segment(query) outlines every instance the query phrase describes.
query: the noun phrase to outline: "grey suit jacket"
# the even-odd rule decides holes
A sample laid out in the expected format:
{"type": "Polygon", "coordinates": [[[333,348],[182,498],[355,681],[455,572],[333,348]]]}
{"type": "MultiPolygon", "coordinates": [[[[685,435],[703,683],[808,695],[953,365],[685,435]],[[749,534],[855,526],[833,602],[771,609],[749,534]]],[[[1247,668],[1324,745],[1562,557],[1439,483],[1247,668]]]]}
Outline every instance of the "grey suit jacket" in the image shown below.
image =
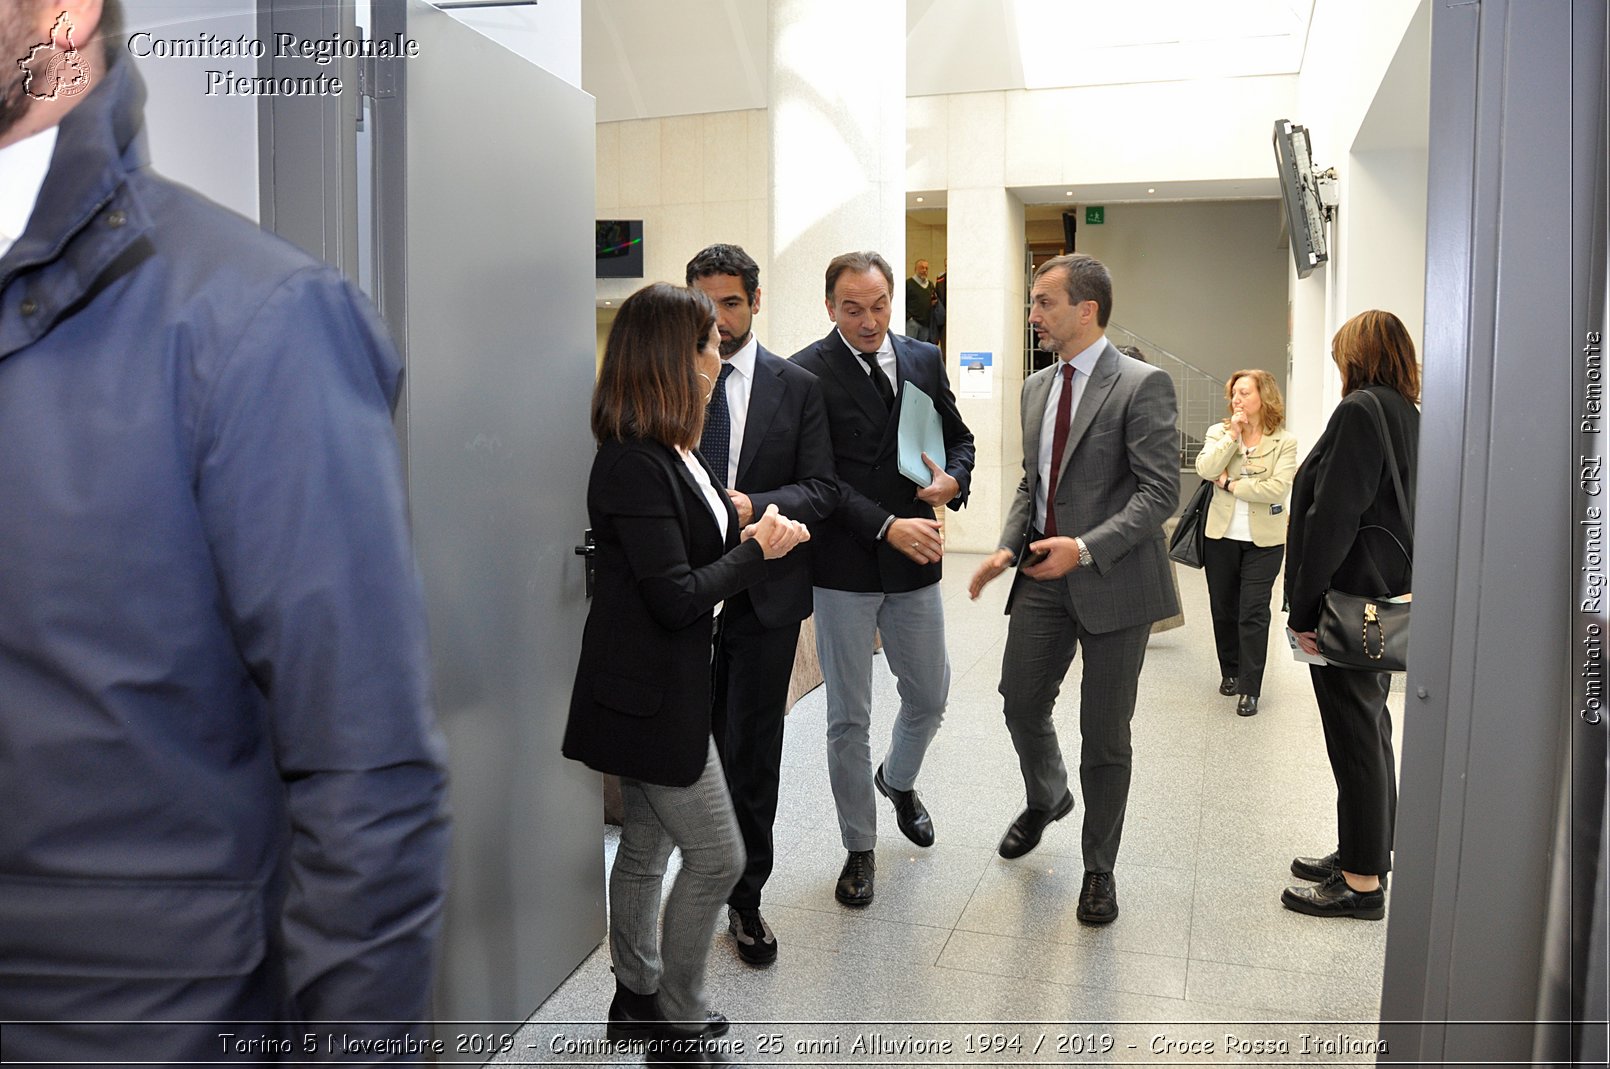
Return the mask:
{"type": "MultiPolygon", "coordinates": [[[[1180,464],[1175,395],[1171,380],[1161,369],[1124,357],[1108,342],[1072,416],[1054,502],[1058,531],[1081,538],[1094,559],[1094,567],[1077,567],[1064,578],[1082,626],[1099,634],[1162,619],[1179,611],[1161,526],[1178,505],[1180,464]]],[[[1039,477],[1038,464],[1042,423],[1057,363],[1028,377],[1020,394],[1025,473],[1009,511],[999,545],[1021,555],[1029,534],[1039,477]]],[[[1018,583],[1035,581],[1016,574],[1013,593],[1018,583]]]]}

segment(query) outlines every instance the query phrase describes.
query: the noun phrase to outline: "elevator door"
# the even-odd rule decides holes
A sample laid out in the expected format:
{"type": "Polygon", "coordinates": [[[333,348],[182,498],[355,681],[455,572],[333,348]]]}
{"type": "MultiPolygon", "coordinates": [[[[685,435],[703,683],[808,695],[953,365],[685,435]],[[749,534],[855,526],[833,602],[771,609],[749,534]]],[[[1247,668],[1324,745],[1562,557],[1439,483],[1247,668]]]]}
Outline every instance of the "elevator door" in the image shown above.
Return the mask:
{"type": "Polygon", "coordinates": [[[583,563],[573,552],[585,529],[585,484],[593,450],[587,418],[594,363],[594,114],[592,98],[425,3],[377,1],[371,11],[377,40],[398,32],[417,45],[411,58],[377,65],[372,75],[376,295],[404,347],[407,380],[399,425],[405,448],[414,529],[430,612],[438,713],[449,743],[454,840],[450,894],[437,992],[437,1020],[522,1021],[598,943],[603,933],[602,794],[597,775],[561,757],[559,749],[586,608],[583,563]]]}

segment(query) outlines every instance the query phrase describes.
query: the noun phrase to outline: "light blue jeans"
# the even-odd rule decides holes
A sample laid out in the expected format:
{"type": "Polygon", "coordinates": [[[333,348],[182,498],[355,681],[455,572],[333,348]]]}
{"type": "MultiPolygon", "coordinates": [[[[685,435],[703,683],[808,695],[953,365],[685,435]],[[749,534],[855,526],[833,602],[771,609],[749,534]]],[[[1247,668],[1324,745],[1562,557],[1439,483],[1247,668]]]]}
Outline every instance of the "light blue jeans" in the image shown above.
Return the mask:
{"type": "Polygon", "coordinates": [[[900,790],[913,789],[925,754],[943,719],[951,677],[939,583],[915,591],[892,594],[852,592],[813,588],[817,647],[825,682],[828,766],[844,847],[851,852],[875,848],[877,801],[874,788],[869,733],[871,714],[873,641],[881,633],[885,655],[896,680],[901,702],[883,764],[888,786],[900,790]]]}

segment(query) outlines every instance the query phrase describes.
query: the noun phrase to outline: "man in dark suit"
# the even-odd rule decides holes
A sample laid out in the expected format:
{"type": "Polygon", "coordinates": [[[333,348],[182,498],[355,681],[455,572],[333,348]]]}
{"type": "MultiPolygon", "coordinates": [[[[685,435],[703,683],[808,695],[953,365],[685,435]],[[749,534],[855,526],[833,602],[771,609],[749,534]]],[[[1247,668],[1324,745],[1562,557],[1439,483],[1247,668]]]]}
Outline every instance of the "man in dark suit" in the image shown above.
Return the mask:
{"type": "Polygon", "coordinates": [[[864,906],[873,899],[877,790],[894,802],[899,829],[919,847],[932,845],[935,829],[914,788],[923,757],[944,713],[950,678],[939,586],[944,539],[933,509],[944,506],[959,509],[966,501],[974,459],[973,437],[959,415],[937,347],[888,332],[894,282],[890,265],[874,251],[836,256],[826,271],[826,306],[836,329],[792,358],[819,378],[826,403],[841,501],[831,517],[812,528],[817,644],[826,686],[829,773],[847,857],[835,894],[845,905],[864,906]],[[920,488],[897,469],[901,388],[908,383],[930,397],[942,421],[945,457],[923,456],[932,481],[920,488]],[[898,683],[901,703],[884,763],[873,774],[869,736],[873,645],[878,633],[898,683]]]}
{"type": "MultiPolygon", "coordinates": [[[[722,369],[708,408],[700,449],[731,497],[742,525],[750,524],[774,502],[787,517],[812,526],[830,514],[839,500],[824,405],[815,377],[759,346],[751,324],[760,304],[759,265],[739,246],[717,243],[702,250],[686,266],[686,281],[709,296],[717,307],[722,369]]],[[[777,805],[785,709],[801,623],[812,611],[810,560],[805,548],[768,563],[765,581],[726,601],[717,649],[713,728],[749,861],[728,899],[729,927],[744,961],[759,965],[775,960],[778,943],[760,912],[761,892],[773,865],[772,831],[777,805]]]]}
{"type": "Polygon", "coordinates": [[[1047,824],[1067,816],[1074,804],[1052,721],[1054,701],[1077,648],[1085,657],[1080,700],[1080,782],[1086,806],[1082,843],[1086,871],[1076,913],[1084,924],[1109,924],[1118,912],[1114,872],[1130,782],[1130,725],[1150,624],[1178,611],[1160,525],[1178,503],[1179,458],[1174,389],[1163,370],[1121,356],[1104,335],[1112,304],[1112,278],[1099,260],[1076,253],[1051,259],[1035,273],[1029,319],[1043,348],[1058,359],[1024,381],[1021,399],[1024,476],[1010,509],[997,552],[980,564],[969,586],[972,597],[1015,561],[1020,565],[1006,607],[1011,616],[1000,685],[1005,716],[1025,781],[1027,804],[998,845],[1001,857],[1018,858],[1036,847],[1047,824]]]}

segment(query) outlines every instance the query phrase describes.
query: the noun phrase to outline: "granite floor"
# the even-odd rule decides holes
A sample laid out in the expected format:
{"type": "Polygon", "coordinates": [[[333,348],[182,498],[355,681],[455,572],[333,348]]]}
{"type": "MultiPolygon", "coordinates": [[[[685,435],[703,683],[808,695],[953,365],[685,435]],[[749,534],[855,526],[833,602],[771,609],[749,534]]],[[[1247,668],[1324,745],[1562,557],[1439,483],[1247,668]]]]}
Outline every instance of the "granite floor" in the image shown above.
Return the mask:
{"type": "MultiPolygon", "coordinates": [[[[1006,629],[1004,579],[971,603],[965,585],[979,557],[947,557],[944,587],[953,682],[947,717],[928,754],[918,787],[933,817],[938,842],[924,851],[900,836],[888,805],[882,809],[875,902],[859,912],[838,905],[832,891],[843,856],[825,765],[823,691],[819,688],[795,706],[787,726],[774,872],[762,908],[780,943],[779,960],[761,969],[741,962],[723,921],[712,942],[707,985],[710,1004],[736,1022],[728,1038],[733,1061],[745,1065],[1113,1064],[1270,1062],[1322,1065],[1372,1061],[1386,923],[1315,919],[1284,910],[1278,902],[1293,854],[1322,854],[1335,845],[1334,789],[1306,668],[1289,657],[1277,611],[1259,716],[1238,718],[1233,699],[1220,696],[1202,573],[1179,571],[1187,624],[1151,637],[1134,723],[1134,778],[1116,879],[1122,915],[1104,929],[1082,926],[1073,915],[1080,882],[1079,815],[1051,827],[1036,852],[1012,862],[996,856],[996,843],[1025,800],[996,690],[1006,629]]],[[[600,1052],[602,1017],[613,989],[607,947],[600,946],[532,1017],[506,1064],[636,1065],[641,1055],[600,1052]]],[[[897,697],[882,656],[876,659],[874,754],[882,752],[897,697]]],[[[1077,761],[1077,658],[1058,706],[1065,752],[1077,761]]],[[[603,835],[601,865],[612,861],[615,835],[603,835]]]]}

